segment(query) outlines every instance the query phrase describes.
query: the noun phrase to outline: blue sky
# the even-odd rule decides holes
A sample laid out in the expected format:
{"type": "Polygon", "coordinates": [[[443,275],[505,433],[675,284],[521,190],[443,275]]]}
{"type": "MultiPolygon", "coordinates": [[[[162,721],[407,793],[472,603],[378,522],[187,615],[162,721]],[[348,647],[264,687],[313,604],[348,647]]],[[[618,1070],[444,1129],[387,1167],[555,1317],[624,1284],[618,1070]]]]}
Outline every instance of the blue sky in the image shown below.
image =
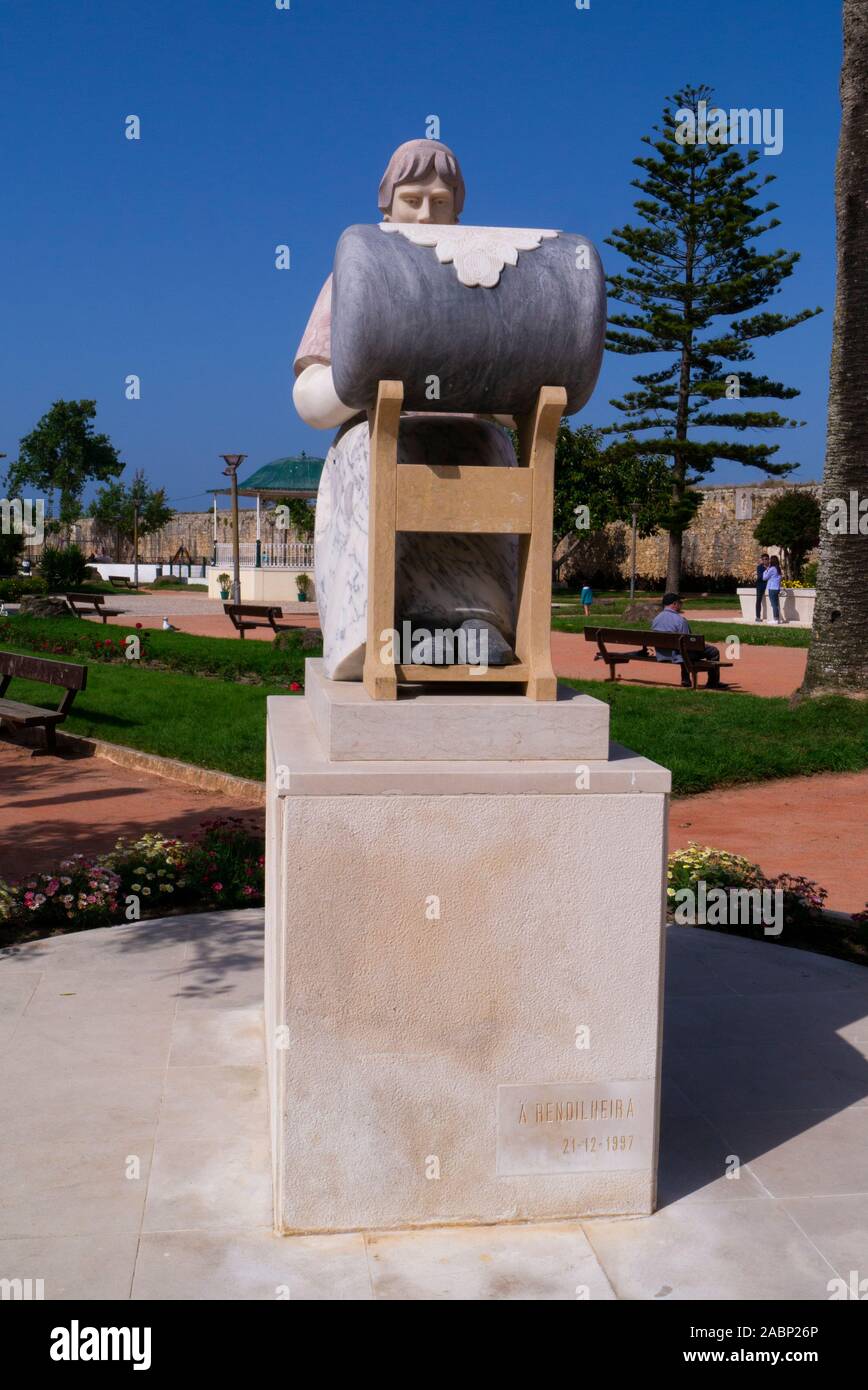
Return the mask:
{"type": "MultiPolygon", "coordinates": [[[[5,0],[0,27],[0,120],[4,194],[0,224],[0,450],[14,458],[18,440],[56,398],[93,397],[98,403],[97,427],[109,433],[131,472],[139,466],[183,508],[206,504],[205,490],[221,483],[219,453],[246,451],[249,469],[288,452],[325,453],[330,435],[305,427],[292,410],[290,363],[343,227],[377,220],[376,191],[388,155],[404,139],[424,135],[426,116],[438,115],[443,139],[457,150],[468,185],[465,223],[552,226],[588,234],[613,265],[603,237],[632,216],[632,163],[667,94],[688,82],[711,84],[721,105],[784,109],[784,152],[760,161],[778,176],[772,190],[783,225],[764,242],[800,251],[803,259],[773,305],[783,311],[822,304],[823,315],[760,346],[757,365],[802,391],[789,412],[808,424],[787,436],[781,457],[800,463],[797,479],[821,476],[834,285],[833,178],[839,115],[840,9],[836,2],[797,6],[790,0],[735,0],[687,9],[661,0],[593,0],[587,12],[567,0],[296,0],[286,12],[268,0],[149,0],[143,2],[5,0]],[[141,377],[142,399],[126,401],[123,382],[130,372],[141,377]],[[274,269],[274,247],[291,246],[291,270],[274,269]],[[141,117],[141,141],[124,138],[125,117],[141,117]]],[[[652,360],[607,356],[594,398],[579,418],[602,425],[616,418],[607,401],[652,360]]],[[[758,471],[727,463],[711,481],[763,481],[758,471]]]]}

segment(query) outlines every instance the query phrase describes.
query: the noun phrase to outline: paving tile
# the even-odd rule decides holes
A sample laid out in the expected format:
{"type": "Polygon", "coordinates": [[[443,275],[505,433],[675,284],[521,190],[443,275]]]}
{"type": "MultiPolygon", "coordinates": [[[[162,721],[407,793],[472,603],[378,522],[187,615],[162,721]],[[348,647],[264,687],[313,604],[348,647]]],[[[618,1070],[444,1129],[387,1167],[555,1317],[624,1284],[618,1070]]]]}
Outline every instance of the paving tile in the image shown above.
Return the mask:
{"type": "MultiPolygon", "coordinates": [[[[849,1292],[852,1271],[857,1275],[857,1284],[868,1279],[868,1194],[795,1198],[783,1200],[781,1205],[847,1283],[849,1292]]],[[[861,1301],[868,1295],[868,1281],[859,1291],[861,1301]]]]}
{"type": "Polygon", "coordinates": [[[211,1141],[218,1149],[227,1133],[256,1138],[267,1130],[267,1108],[265,1067],[217,1066],[171,1067],[167,1073],[157,1135],[161,1143],[192,1139],[200,1142],[211,1141]]]}
{"type": "Polygon", "coordinates": [[[164,1009],[154,1012],[106,1012],[88,995],[73,994],[53,1001],[43,998],[42,1004],[25,1013],[5,1051],[4,1066],[21,1075],[39,1079],[46,1072],[76,1068],[82,1072],[117,1069],[118,1065],[143,1068],[164,1067],[168,1056],[172,1030],[172,1013],[164,1009]]]}
{"type": "Polygon", "coordinates": [[[134,1299],[174,1300],[367,1301],[372,1297],[363,1236],[355,1235],[281,1237],[268,1230],[220,1235],[192,1231],[142,1236],[133,1287],[134,1299]]]}
{"type": "Polygon", "coordinates": [[[671,1076],[704,1115],[711,1117],[736,1110],[742,1113],[791,1111],[838,1108],[868,1103],[868,1067],[864,1067],[864,1079],[856,1079],[856,1063],[850,1060],[851,1073],[845,1071],[845,1061],[853,1057],[853,1047],[838,1038],[821,1050],[808,1040],[799,1043],[733,1044],[714,1048],[698,1047],[668,1052],[668,1064],[671,1076]],[[836,1071],[829,1063],[836,1060],[839,1065],[836,1071]]]}
{"type": "Polygon", "coordinates": [[[580,1225],[573,1223],[547,1223],[524,1226],[514,1225],[428,1229],[365,1236],[375,1298],[394,1301],[488,1300],[511,1301],[613,1299],[612,1290],[580,1225]]]}
{"type": "Polygon", "coordinates": [[[36,971],[17,976],[0,972],[0,1045],[5,1045],[12,1038],[41,977],[36,971]]]}
{"type": "Polygon", "coordinates": [[[172,1018],[180,1001],[182,976],[176,973],[165,977],[136,977],[135,972],[125,975],[99,974],[80,967],[73,970],[46,971],[28,1006],[28,1014],[51,1013],[66,999],[76,998],[81,1006],[106,1015],[113,1014],[128,1017],[136,1013],[163,1013],[172,1018]]]}
{"type": "Polygon", "coordinates": [[[198,1009],[186,1012],[176,1019],[173,1027],[169,1063],[171,1067],[229,1065],[263,1067],[265,1063],[265,1050],[263,1008],[261,1004],[234,1008],[198,1009]]]}
{"type": "Polygon", "coordinates": [[[694,1103],[677,1084],[670,1074],[670,1070],[667,1066],[667,1054],[664,1046],[662,1070],[661,1095],[661,1115],[665,1118],[680,1118],[699,1115],[699,1110],[694,1103]]]}
{"type": "Polygon", "coordinates": [[[272,1195],[269,1136],[264,1132],[260,1138],[238,1137],[230,1131],[218,1142],[177,1139],[157,1141],[145,1209],[143,1231],[150,1233],[173,1231],[247,1231],[257,1228],[270,1228],[272,1223],[272,1195]]]}
{"type": "Polygon", "coordinates": [[[677,997],[669,1000],[664,1013],[664,1039],[676,1047],[724,1046],[736,1043],[798,1043],[799,1047],[815,1048],[816,1042],[825,1038],[842,1038],[849,1042],[868,1041],[868,999],[853,989],[824,991],[811,995],[809,1002],[803,994],[754,995],[724,995],[701,997],[677,997]]]}
{"type": "Polygon", "coordinates": [[[750,1198],[767,1199],[767,1194],[754,1176],[742,1166],[732,1163],[730,1148],[714,1128],[699,1116],[681,1117],[664,1116],[661,1127],[660,1158],[658,1173],[658,1203],[662,1207],[677,1201],[730,1201],[750,1198]],[[737,1175],[729,1178],[728,1171],[737,1175]]]}
{"type": "Polygon", "coordinates": [[[263,969],[261,949],[250,950],[242,944],[234,946],[224,953],[213,950],[209,942],[208,950],[186,960],[178,1002],[179,1015],[191,1010],[244,1007],[263,1003],[263,969]]]}
{"type": "Polygon", "coordinates": [[[841,1111],[811,1110],[770,1114],[747,1114],[739,1111],[715,1118],[714,1124],[743,1163],[749,1164],[752,1172],[772,1196],[779,1198],[814,1195],[868,1194],[868,1106],[855,1106],[841,1111]]]}
{"type": "Polygon", "coordinates": [[[44,1280],[44,1300],[125,1300],[130,1296],[138,1239],[136,1235],[109,1234],[101,1233],[66,1237],[48,1236],[8,1239],[0,1239],[0,1278],[31,1278],[44,1280]]]}
{"type": "Polygon", "coordinates": [[[127,1144],[131,1135],[139,1134],[144,1127],[155,1131],[163,1088],[164,1068],[139,1069],[118,1065],[97,1070],[57,1068],[30,1079],[7,1068],[0,1075],[0,1135],[14,1134],[18,1143],[31,1145],[31,1167],[41,1162],[47,1150],[86,1142],[96,1134],[102,1139],[127,1144]]]}
{"type": "Polygon", "coordinates": [[[644,1218],[585,1221],[584,1230],[619,1299],[631,1300],[811,1300],[828,1298],[827,1282],[835,1273],[775,1201],[680,1202],[644,1218]]]}
{"type": "Polygon", "coordinates": [[[38,1164],[32,1163],[28,1144],[19,1144],[13,1134],[4,1142],[0,1156],[0,1237],[43,1237],[116,1232],[138,1233],[141,1224],[154,1139],[153,1129],[140,1129],[119,1140],[105,1142],[96,1135],[86,1141],[54,1147],[45,1145],[38,1164]]]}

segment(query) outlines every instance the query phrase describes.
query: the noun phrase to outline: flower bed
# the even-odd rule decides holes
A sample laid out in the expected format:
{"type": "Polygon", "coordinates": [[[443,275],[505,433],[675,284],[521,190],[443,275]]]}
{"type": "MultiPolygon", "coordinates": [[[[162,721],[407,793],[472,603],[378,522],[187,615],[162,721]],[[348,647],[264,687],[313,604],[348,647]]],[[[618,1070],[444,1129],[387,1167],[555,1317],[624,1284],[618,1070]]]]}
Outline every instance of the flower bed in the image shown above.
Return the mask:
{"type": "Polygon", "coordinates": [[[828,891],[802,876],[784,873],[769,879],[756,864],[743,857],[691,841],[686,848],[670,854],[667,873],[667,901],[670,918],[679,925],[696,925],[835,955],[868,965],[868,911],[854,914],[830,914],[823,911],[828,891]]]}
{"type": "Polygon", "coordinates": [[[152,831],[135,840],[119,840],[111,852],[97,857],[76,855],[62,861],[55,872],[31,874],[9,885],[0,881],[0,944],[48,935],[120,924],[176,912],[260,906],[264,896],[264,832],[257,823],[235,817],[205,821],[191,840],[172,839],[152,831]]]}

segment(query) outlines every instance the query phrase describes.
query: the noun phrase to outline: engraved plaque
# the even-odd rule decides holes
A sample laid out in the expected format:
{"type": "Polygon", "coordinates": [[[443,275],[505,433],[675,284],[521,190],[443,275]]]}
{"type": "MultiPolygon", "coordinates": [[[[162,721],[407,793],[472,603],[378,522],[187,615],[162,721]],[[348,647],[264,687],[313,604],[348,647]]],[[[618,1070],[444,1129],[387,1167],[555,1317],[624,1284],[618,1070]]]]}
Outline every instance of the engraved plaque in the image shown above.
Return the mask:
{"type": "Polygon", "coordinates": [[[497,1176],[514,1176],[614,1170],[646,1170],[652,1167],[654,1124],[654,1083],[650,1079],[601,1083],[559,1083],[498,1086],[497,1101],[497,1176]]]}

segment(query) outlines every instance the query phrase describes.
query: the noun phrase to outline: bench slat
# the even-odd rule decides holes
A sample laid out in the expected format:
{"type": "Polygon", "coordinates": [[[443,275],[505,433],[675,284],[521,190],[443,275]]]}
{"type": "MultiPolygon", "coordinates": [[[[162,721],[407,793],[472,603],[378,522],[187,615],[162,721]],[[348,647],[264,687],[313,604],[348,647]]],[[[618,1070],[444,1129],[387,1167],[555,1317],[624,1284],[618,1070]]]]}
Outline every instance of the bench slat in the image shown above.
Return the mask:
{"type": "Polygon", "coordinates": [[[87,667],[79,664],[51,660],[34,656],[2,651],[0,655],[0,675],[10,678],[28,679],[61,686],[68,690],[85,690],[87,680],[87,667]]]}
{"type": "Polygon", "coordinates": [[[0,719],[5,718],[17,723],[28,724],[43,724],[48,721],[61,722],[66,715],[56,710],[49,710],[5,698],[0,698],[0,719]]]}

